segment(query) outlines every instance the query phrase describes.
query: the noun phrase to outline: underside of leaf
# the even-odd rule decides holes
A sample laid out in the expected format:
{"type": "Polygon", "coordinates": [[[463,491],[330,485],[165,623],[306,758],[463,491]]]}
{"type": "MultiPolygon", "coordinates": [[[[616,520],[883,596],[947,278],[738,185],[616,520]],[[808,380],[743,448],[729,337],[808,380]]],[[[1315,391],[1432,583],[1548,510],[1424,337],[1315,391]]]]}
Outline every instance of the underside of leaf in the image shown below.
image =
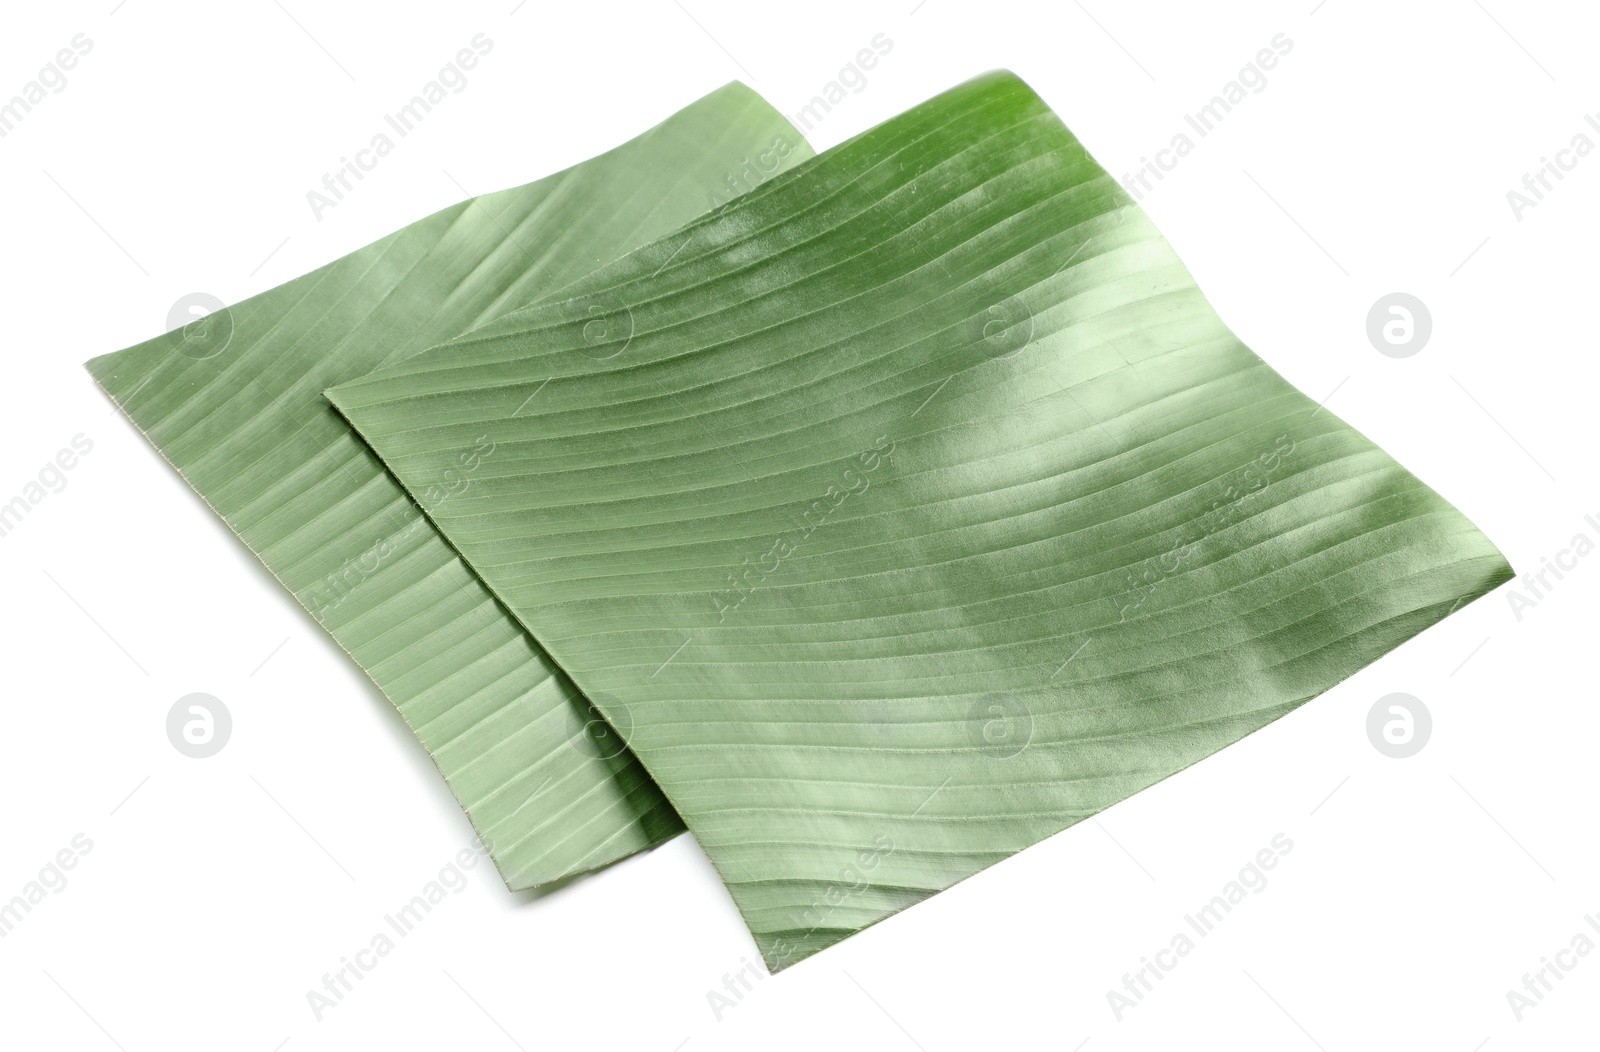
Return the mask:
{"type": "MultiPolygon", "coordinates": [[[[87,364],[93,376],[161,453],[390,698],[432,756],[514,891],[588,870],[675,836],[682,823],[645,773],[522,626],[504,610],[320,393],[329,386],[405,357],[533,301],[697,216],[739,189],[811,155],[808,146],[784,119],[749,89],[733,83],[617,149],[548,178],[456,204],[319,269],[177,331],[87,364]]],[[[437,476],[413,483],[430,500],[463,501],[503,453],[475,436],[437,476]]]]}

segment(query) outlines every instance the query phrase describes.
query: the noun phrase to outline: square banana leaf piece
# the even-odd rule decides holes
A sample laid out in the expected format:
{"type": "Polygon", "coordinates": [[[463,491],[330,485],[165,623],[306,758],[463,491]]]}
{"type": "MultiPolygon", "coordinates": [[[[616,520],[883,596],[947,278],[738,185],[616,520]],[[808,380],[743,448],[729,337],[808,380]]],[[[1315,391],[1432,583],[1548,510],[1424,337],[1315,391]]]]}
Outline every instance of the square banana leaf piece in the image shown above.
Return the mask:
{"type": "Polygon", "coordinates": [[[1291,386],[1230,333],[1150,220],[1037,96],[1012,74],[993,73],[958,87],[803,164],[568,288],[565,299],[511,313],[454,342],[335,388],[328,395],[428,511],[444,535],[621,734],[710,855],[772,969],[785,967],[1157,782],[1286,714],[1511,576],[1505,559],[1469,520],[1363,436],[1291,386]],[[429,500],[425,487],[486,435],[496,451],[460,499],[429,500]]]}
{"type": "MultiPolygon", "coordinates": [[[[744,85],[729,84],[612,151],[535,182],[457,203],[317,270],[131,348],[92,360],[87,369],[142,433],[390,699],[434,759],[513,891],[588,871],[682,832],[682,823],[653,783],[555,664],[471,571],[322,395],[324,388],[406,357],[539,298],[681,225],[752,182],[812,154],[787,121],[744,85]]],[[[434,501],[463,500],[501,453],[488,438],[417,489],[434,501]]]]}

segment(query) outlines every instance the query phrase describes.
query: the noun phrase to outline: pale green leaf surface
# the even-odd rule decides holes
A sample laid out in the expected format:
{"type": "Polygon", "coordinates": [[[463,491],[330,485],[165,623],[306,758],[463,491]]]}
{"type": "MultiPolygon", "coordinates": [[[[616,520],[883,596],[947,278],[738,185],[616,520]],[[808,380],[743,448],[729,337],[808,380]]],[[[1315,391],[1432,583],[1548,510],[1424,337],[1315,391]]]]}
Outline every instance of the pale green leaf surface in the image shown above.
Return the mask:
{"type": "Polygon", "coordinates": [[[1510,576],[1504,558],[1466,518],[1363,436],[1287,383],[1228,331],[1156,228],[1038,98],[1010,74],[989,74],[890,120],[575,284],[570,299],[510,314],[459,340],[329,392],[481,576],[621,731],[717,865],[771,968],[781,968],[1115,803],[1279,718],[1510,576]],[[491,435],[497,452],[461,500],[430,501],[422,489],[480,434],[491,435]]]}
{"type": "MultiPolygon", "coordinates": [[[[606,154],[535,182],[456,204],[312,272],[187,327],[88,363],[91,373],[143,433],[389,697],[432,756],[514,890],[600,866],[677,834],[682,823],[633,757],[614,743],[568,680],[475,576],[322,396],[323,388],[417,352],[530,302],[692,219],[761,175],[807,158],[812,151],[784,119],[748,88],[732,83],[606,154]]],[[[474,439],[435,478],[413,484],[436,498],[461,501],[504,453],[474,439]]]]}

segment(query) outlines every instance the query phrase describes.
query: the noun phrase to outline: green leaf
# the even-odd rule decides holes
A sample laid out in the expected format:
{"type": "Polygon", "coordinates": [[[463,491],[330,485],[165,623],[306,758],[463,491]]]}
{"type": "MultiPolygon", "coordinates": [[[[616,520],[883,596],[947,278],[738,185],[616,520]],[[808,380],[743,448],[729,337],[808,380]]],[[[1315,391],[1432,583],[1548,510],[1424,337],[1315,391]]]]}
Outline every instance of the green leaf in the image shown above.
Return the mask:
{"type": "MultiPolygon", "coordinates": [[[[494,599],[321,395],[325,387],[421,350],[549,292],[700,214],[747,182],[807,158],[812,152],[791,126],[752,91],[735,83],[715,92],[625,145],[553,176],[454,205],[331,264],[172,333],[88,363],[93,376],[164,456],[387,694],[433,757],[514,891],[594,868],[677,834],[682,823],[639,766],[528,634],[494,599]]],[[[414,486],[434,499],[462,500],[504,454],[486,443],[469,443],[462,458],[414,486]]]]}
{"type": "Polygon", "coordinates": [[[329,395],[414,493],[482,433],[498,451],[464,499],[423,504],[468,561],[618,727],[715,862],[772,969],[788,965],[1149,786],[1282,716],[1510,576],[1506,561],[1469,521],[1355,430],[1294,389],[1225,328],[1159,232],[1046,106],[1011,74],[988,74],[841,145],[569,288],[567,300],[513,313],[456,342],[334,389],[329,395]]]}

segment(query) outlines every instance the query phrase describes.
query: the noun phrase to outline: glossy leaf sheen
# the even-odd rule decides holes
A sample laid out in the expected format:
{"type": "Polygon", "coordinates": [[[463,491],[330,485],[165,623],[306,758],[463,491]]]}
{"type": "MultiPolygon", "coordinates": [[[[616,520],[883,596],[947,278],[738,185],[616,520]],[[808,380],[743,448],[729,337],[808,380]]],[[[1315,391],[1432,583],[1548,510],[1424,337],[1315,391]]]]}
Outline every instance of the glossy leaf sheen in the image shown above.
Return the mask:
{"type": "Polygon", "coordinates": [[[1294,389],[1228,331],[1147,217],[1023,83],[996,73],[957,88],[838,147],[578,283],[569,300],[512,313],[458,342],[337,388],[329,395],[415,493],[479,434],[492,434],[498,454],[463,500],[425,505],[451,541],[620,730],[711,856],[772,968],[783,967],[1119,801],[1280,717],[1510,576],[1505,560],[1468,520],[1356,431],[1294,389]]]}
{"type": "MultiPolygon", "coordinates": [[[[609,746],[614,737],[524,629],[503,609],[321,394],[324,388],[426,348],[549,293],[705,211],[759,171],[791,166],[812,152],[789,124],[748,88],[725,87],[615,150],[540,181],[456,204],[335,262],[178,331],[88,363],[94,377],[163,455],[385,692],[432,755],[513,890],[591,869],[677,834],[682,822],[629,753],[609,746]]],[[[420,494],[463,501],[503,454],[485,439],[428,480],[413,480],[420,494]]]]}

